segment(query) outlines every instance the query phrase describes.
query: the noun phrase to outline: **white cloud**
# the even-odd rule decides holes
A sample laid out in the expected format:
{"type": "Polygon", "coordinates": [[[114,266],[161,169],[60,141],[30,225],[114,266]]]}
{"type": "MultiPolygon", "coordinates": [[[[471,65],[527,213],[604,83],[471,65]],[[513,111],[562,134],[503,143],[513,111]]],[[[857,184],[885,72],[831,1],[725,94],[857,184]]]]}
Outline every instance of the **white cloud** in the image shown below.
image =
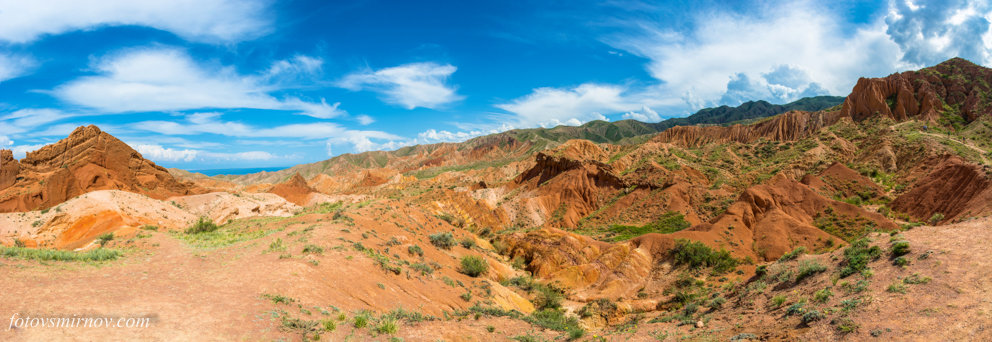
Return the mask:
{"type": "Polygon", "coordinates": [[[129,128],[141,131],[153,132],[165,135],[189,135],[212,134],[232,137],[247,138],[289,138],[307,140],[326,140],[327,150],[331,150],[330,145],[339,144],[351,145],[355,151],[366,151],[391,146],[388,142],[406,140],[399,136],[381,131],[361,130],[352,130],[334,123],[322,122],[299,124],[291,124],[269,127],[255,126],[233,121],[224,121],[220,120],[221,113],[193,113],[186,117],[186,122],[178,121],[143,121],[130,124],[129,128]]]}
{"type": "Polygon", "coordinates": [[[504,104],[499,104],[495,106],[514,114],[515,125],[519,127],[527,127],[540,126],[546,127],[564,124],[576,125],[593,120],[606,120],[605,114],[614,114],[634,110],[645,106],[628,93],[625,87],[613,85],[586,83],[573,88],[553,88],[547,87],[534,89],[532,93],[504,104]]]}
{"type": "Polygon", "coordinates": [[[30,57],[13,55],[2,53],[0,53],[0,82],[19,77],[31,72],[36,66],[36,62],[30,57]]]}
{"type": "Polygon", "coordinates": [[[722,104],[735,105],[748,100],[765,100],[777,103],[789,102],[805,96],[829,94],[847,95],[859,77],[880,77],[895,72],[933,65],[957,55],[985,65],[992,65],[992,6],[983,1],[951,0],[931,1],[920,5],[900,0],[891,2],[887,14],[868,24],[853,27],[829,7],[810,1],[764,3],[748,13],[709,11],[696,13],[689,30],[677,31],[661,27],[666,24],[622,19],[623,32],[603,39],[610,45],[649,59],[647,70],[660,83],[652,92],[665,101],[680,100],[681,104],[672,110],[693,111],[700,108],[722,104]]]}
{"type": "Polygon", "coordinates": [[[62,85],[54,90],[54,94],[64,101],[111,113],[151,111],[176,111],[209,108],[247,108],[294,111],[318,118],[331,118],[345,114],[338,108],[339,103],[329,104],[325,101],[309,102],[293,97],[278,99],[269,94],[276,86],[268,82],[275,72],[282,75],[297,67],[279,66],[271,68],[261,77],[239,75],[233,68],[224,66],[210,67],[199,65],[183,50],[167,48],[150,48],[131,50],[104,58],[94,66],[100,75],[80,78],[62,85]]]}
{"type": "Polygon", "coordinates": [[[625,119],[631,119],[643,122],[661,122],[661,116],[656,112],[650,108],[645,106],[638,112],[632,111],[624,114],[623,117],[625,119]]]}
{"type": "Polygon", "coordinates": [[[431,63],[412,63],[399,66],[377,70],[366,70],[348,75],[338,82],[338,86],[355,91],[366,89],[381,93],[385,96],[384,101],[410,109],[420,107],[433,109],[449,103],[461,100],[463,97],[457,94],[455,88],[446,84],[447,79],[458,69],[454,66],[431,63]]]}
{"type": "Polygon", "coordinates": [[[246,161],[251,161],[268,160],[280,158],[267,152],[261,151],[254,151],[231,153],[225,153],[205,151],[190,149],[176,149],[166,148],[156,144],[136,144],[132,147],[146,158],[155,161],[179,161],[190,162],[199,159],[203,160],[246,161]]]}
{"type": "Polygon", "coordinates": [[[207,42],[235,42],[255,38],[267,32],[271,24],[267,16],[267,1],[209,0],[37,0],[32,1],[12,0],[0,0],[0,40],[17,43],[26,43],[44,36],[79,30],[90,30],[108,26],[136,25],[149,27],[172,32],[188,40],[207,42]]]}
{"type": "Polygon", "coordinates": [[[159,145],[145,144],[137,144],[132,146],[137,151],[145,158],[158,161],[193,161],[199,151],[189,149],[179,150],[175,149],[165,148],[159,145]]]}
{"type": "Polygon", "coordinates": [[[9,138],[8,136],[4,135],[0,135],[0,148],[6,148],[14,144],[14,141],[9,138]]]}
{"type": "Polygon", "coordinates": [[[31,145],[15,145],[10,148],[15,159],[23,159],[26,155],[27,152],[32,152],[42,148],[46,144],[35,144],[31,145]]]}
{"type": "Polygon", "coordinates": [[[991,34],[990,25],[992,14],[992,6],[986,1],[951,0],[927,1],[918,6],[910,2],[894,1],[886,20],[887,26],[886,33],[904,50],[903,60],[918,66],[926,66],[935,64],[952,57],[958,56],[986,65],[992,64],[992,43],[982,38],[991,34]]]}
{"type": "Polygon", "coordinates": [[[371,116],[363,114],[362,114],[355,117],[361,125],[368,125],[373,123],[376,121],[371,116]]]}
{"type": "Polygon", "coordinates": [[[762,8],[759,15],[745,15],[738,13],[701,13],[695,20],[694,29],[684,33],[661,28],[652,23],[637,23],[640,34],[609,37],[607,43],[651,60],[647,68],[652,76],[661,82],[656,92],[659,98],[681,99],[683,108],[694,110],[734,98],[734,94],[724,98],[730,88],[756,82],[759,91],[746,95],[777,102],[793,100],[816,82],[814,90],[846,95],[860,76],[877,77],[905,67],[900,61],[899,47],[885,35],[885,25],[881,21],[846,33],[838,15],[809,3],[798,2],[785,4],[777,3],[762,8]],[[764,75],[772,75],[783,66],[793,73],[805,75],[809,82],[789,85],[769,82],[764,75]]]}

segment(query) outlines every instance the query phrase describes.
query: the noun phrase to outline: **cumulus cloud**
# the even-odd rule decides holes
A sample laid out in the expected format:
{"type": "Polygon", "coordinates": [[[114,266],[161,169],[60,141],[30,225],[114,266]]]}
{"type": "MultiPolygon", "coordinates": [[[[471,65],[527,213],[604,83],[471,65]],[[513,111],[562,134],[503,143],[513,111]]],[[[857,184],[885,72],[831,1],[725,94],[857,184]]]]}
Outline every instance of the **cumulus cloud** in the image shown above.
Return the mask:
{"type": "Polygon", "coordinates": [[[368,125],[373,123],[376,121],[371,116],[363,114],[359,115],[354,118],[362,125],[368,125]]]}
{"type": "Polygon", "coordinates": [[[643,122],[661,122],[661,116],[656,112],[650,108],[645,106],[638,112],[632,111],[624,114],[623,117],[625,119],[631,119],[643,122]]]}
{"type": "Polygon", "coordinates": [[[605,114],[611,114],[640,109],[644,105],[635,101],[623,86],[587,83],[571,88],[557,88],[545,87],[534,89],[530,94],[506,103],[496,105],[496,107],[514,114],[514,119],[518,127],[529,127],[538,126],[547,127],[565,124],[570,125],[578,125],[593,120],[606,120],[605,114]]]}
{"type": "Polygon", "coordinates": [[[255,38],[269,31],[271,22],[267,15],[267,1],[253,0],[147,0],[141,1],[119,0],[42,0],[36,1],[0,0],[0,40],[16,43],[26,43],[44,36],[79,30],[89,30],[107,26],[133,25],[150,27],[171,32],[188,40],[207,42],[235,42],[255,38]]]}
{"type": "Polygon", "coordinates": [[[984,1],[950,0],[939,0],[922,3],[918,5],[910,1],[894,1],[886,20],[888,26],[886,32],[902,49],[904,61],[920,66],[933,65],[954,56],[959,56],[979,63],[992,64],[992,42],[982,39],[990,35],[990,17],[992,17],[992,5],[984,1]]]}
{"type": "Polygon", "coordinates": [[[455,88],[447,84],[447,79],[458,69],[450,64],[442,65],[434,63],[412,63],[378,70],[366,70],[350,74],[338,82],[339,87],[355,91],[366,89],[377,92],[383,95],[386,102],[409,109],[420,107],[427,108],[436,108],[446,104],[461,100],[463,97],[457,94],[455,88]]]}
{"type": "Polygon", "coordinates": [[[155,144],[135,144],[131,146],[146,158],[155,161],[179,161],[190,162],[199,159],[211,160],[215,161],[220,160],[229,161],[233,160],[240,161],[258,161],[275,159],[279,157],[264,151],[252,151],[232,153],[216,152],[205,151],[190,149],[176,149],[168,148],[155,144]]]}
{"type": "Polygon", "coordinates": [[[232,67],[210,67],[198,64],[183,50],[172,48],[149,48],[130,50],[104,58],[94,65],[99,75],[80,78],[57,87],[53,92],[55,96],[67,102],[111,113],[154,111],[176,111],[209,108],[247,108],[294,111],[317,118],[331,118],[346,114],[339,107],[340,103],[329,104],[323,99],[319,102],[311,102],[293,97],[279,99],[269,94],[276,86],[268,82],[275,74],[283,75],[300,68],[307,70],[313,67],[314,61],[277,63],[262,76],[248,76],[237,74],[232,67]]]}
{"type": "Polygon", "coordinates": [[[840,15],[817,3],[803,1],[760,4],[758,10],[746,13],[710,11],[696,13],[689,30],[675,31],[655,22],[637,21],[623,25],[623,32],[603,39],[608,44],[648,59],[647,71],[659,82],[655,93],[660,97],[680,100],[680,107],[690,110],[723,104],[735,105],[748,100],[765,100],[777,103],[789,102],[802,97],[829,94],[847,94],[859,77],[881,77],[893,72],[929,66],[958,55],[984,65],[992,65],[992,5],[985,1],[945,0],[925,3],[897,0],[891,2],[887,13],[873,22],[853,27],[840,15]]]}
{"type": "Polygon", "coordinates": [[[37,63],[31,57],[12,55],[10,54],[0,53],[0,82],[23,76],[33,70],[37,63]]]}
{"type": "Polygon", "coordinates": [[[288,138],[308,140],[324,140],[330,155],[331,146],[341,144],[350,145],[355,151],[366,151],[380,148],[393,141],[405,140],[402,137],[381,131],[367,130],[355,130],[349,129],[335,123],[323,122],[281,125],[266,127],[251,125],[235,121],[225,121],[221,120],[222,113],[212,112],[188,114],[185,121],[163,121],[159,120],[143,121],[130,124],[128,128],[140,131],[152,132],[169,136],[180,135],[192,135],[209,134],[242,138],[288,138]]]}

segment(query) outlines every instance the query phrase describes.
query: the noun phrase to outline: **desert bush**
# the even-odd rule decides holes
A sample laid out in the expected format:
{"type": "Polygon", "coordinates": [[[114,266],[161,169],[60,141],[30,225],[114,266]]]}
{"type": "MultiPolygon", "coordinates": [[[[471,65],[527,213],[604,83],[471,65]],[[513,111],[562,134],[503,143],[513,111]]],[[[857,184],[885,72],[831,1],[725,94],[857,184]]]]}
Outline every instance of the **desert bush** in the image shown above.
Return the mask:
{"type": "Polygon", "coordinates": [[[832,291],[828,288],[824,288],[824,289],[819,290],[814,293],[813,300],[819,302],[823,303],[827,302],[832,295],[833,295],[832,291]]]}
{"type": "Polygon", "coordinates": [[[775,295],[771,300],[771,305],[774,307],[780,307],[784,304],[787,299],[786,296],[782,295],[775,295]]]}
{"type": "Polygon", "coordinates": [[[460,244],[463,248],[470,249],[475,246],[475,240],[470,237],[464,237],[460,242],[460,244]]]}
{"type": "Polygon", "coordinates": [[[391,335],[397,333],[398,329],[397,321],[392,318],[386,318],[381,321],[375,328],[375,332],[382,334],[387,334],[391,335]]]}
{"type": "Polygon", "coordinates": [[[809,310],[802,315],[802,322],[805,324],[809,324],[809,323],[823,319],[825,317],[823,314],[816,310],[809,310]]]}
{"type": "Polygon", "coordinates": [[[359,329],[364,328],[368,325],[369,317],[365,314],[361,314],[354,317],[353,325],[354,327],[359,329]]]}
{"type": "Polygon", "coordinates": [[[906,241],[896,241],[891,244],[890,252],[893,259],[907,254],[910,252],[910,244],[906,241]]]}
{"type": "Polygon", "coordinates": [[[799,264],[798,272],[796,278],[796,283],[806,278],[822,272],[826,271],[827,268],[814,260],[804,260],[799,264]]]}
{"type": "Polygon", "coordinates": [[[893,260],[893,265],[898,266],[906,266],[910,264],[910,263],[909,259],[903,256],[901,256],[894,259],[893,260]]]}
{"type": "Polygon", "coordinates": [[[675,265],[686,265],[691,269],[696,269],[704,267],[712,267],[715,273],[725,273],[735,268],[739,261],[733,258],[727,250],[714,251],[710,248],[701,242],[678,239],[671,253],[674,257],[675,265]]]}
{"type": "Polygon", "coordinates": [[[459,271],[464,274],[468,275],[472,277],[477,277],[487,272],[488,266],[487,262],[482,257],[474,256],[466,256],[461,259],[461,267],[459,271]]]}
{"type": "Polygon", "coordinates": [[[302,253],[307,254],[322,254],[324,250],[322,247],[312,244],[308,244],[303,247],[302,253]]]}
{"type": "Polygon", "coordinates": [[[102,247],[105,246],[108,242],[113,240],[114,238],[114,234],[112,233],[104,233],[106,234],[101,234],[97,239],[98,244],[102,247]]]}
{"type": "Polygon", "coordinates": [[[535,306],[540,309],[552,308],[550,309],[560,308],[564,297],[561,291],[553,286],[545,284],[537,283],[532,283],[531,288],[536,292],[534,302],[535,306]]]}
{"type": "Polygon", "coordinates": [[[441,233],[433,234],[429,235],[429,239],[431,244],[439,248],[446,249],[451,249],[455,244],[455,240],[452,234],[448,232],[441,233]]]}
{"type": "Polygon", "coordinates": [[[717,297],[710,300],[710,301],[707,306],[712,310],[716,310],[721,308],[726,301],[726,299],[722,297],[717,297]]]}
{"type": "Polygon", "coordinates": [[[11,258],[17,258],[30,260],[47,261],[102,261],[115,260],[123,254],[119,251],[115,250],[100,248],[82,252],[46,249],[40,249],[21,247],[6,247],[0,246],[0,256],[11,258]]]}
{"type": "Polygon", "coordinates": [[[417,245],[412,245],[408,247],[408,253],[411,255],[423,256],[424,254],[422,248],[417,245]]]}
{"type": "Polygon", "coordinates": [[[331,319],[327,319],[327,320],[322,321],[322,325],[325,331],[333,331],[336,329],[337,325],[335,321],[331,319]]]}
{"type": "Polygon", "coordinates": [[[941,213],[936,213],[931,216],[929,220],[928,220],[931,225],[936,225],[946,217],[941,213]]]}
{"type": "Polygon", "coordinates": [[[205,216],[201,216],[195,224],[185,230],[185,234],[195,234],[215,231],[220,227],[211,220],[205,216]]]}
{"type": "Polygon", "coordinates": [[[844,250],[844,266],[840,271],[840,277],[846,277],[856,273],[865,273],[868,269],[868,263],[879,258],[883,251],[877,246],[870,246],[868,239],[861,239],[852,243],[849,247],[844,250]]]}
{"type": "Polygon", "coordinates": [[[524,320],[532,324],[548,329],[559,331],[569,331],[581,329],[578,324],[578,320],[574,317],[566,316],[562,310],[558,309],[542,309],[534,312],[529,316],[525,317],[524,320]]]}
{"type": "Polygon", "coordinates": [[[792,260],[794,260],[806,252],[806,248],[803,246],[799,246],[790,252],[783,254],[778,260],[778,262],[782,262],[792,260]]]}

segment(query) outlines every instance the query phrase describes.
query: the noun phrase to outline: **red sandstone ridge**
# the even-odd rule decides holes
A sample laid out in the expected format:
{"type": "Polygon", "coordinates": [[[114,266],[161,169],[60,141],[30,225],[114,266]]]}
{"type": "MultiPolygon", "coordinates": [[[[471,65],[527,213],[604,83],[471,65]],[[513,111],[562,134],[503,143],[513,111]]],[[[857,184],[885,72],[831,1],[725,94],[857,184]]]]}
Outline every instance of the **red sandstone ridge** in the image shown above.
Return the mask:
{"type": "Polygon", "coordinates": [[[807,137],[822,128],[836,123],[842,116],[837,111],[827,112],[813,112],[791,111],[762,122],[748,125],[718,126],[675,126],[658,134],[652,141],[667,143],[673,143],[685,146],[699,146],[711,143],[723,143],[728,142],[751,143],[761,138],[778,141],[794,141],[807,137]]]}
{"type": "Polygon", "coordinates": [[[78,195],[97,190],[122,190],[146,195],[158,199],[198,192],[192,184],[177,181],[166,169],[147,160],[131,147],[95,126],[78,127],[66,138],[33,152],[28,152],[26,157],[19,161],[14,160],[10,150],[0,151],[0,212],[24,211],[50,208],[78,195]]]}
{"type": "Polygon", "coordinates": [[[899,121],[915,118],[926,120],[935,120],[944,109],[944,103],[953,104],[961,104],[961,115],[969,122],[983,115],[988,115],[992,110],[992,105],[980,100],[984,93],[989,93],[992,82],[992,70],[979,66],[960,58],[954,58],[933,67],[890,75],[884,78],[861,78],[843,104],[841,112],[857,121],[879,115],[899,121]]]}
{"type": "Polygon", "coordinates": [[[267,192],[276,194],[295,204],[302,206],[306,206],[309,200],[310,194],[317,191],[309,186],[304,178],[297,172],[295,175],[285,182],[276,185],[267,192]]]}

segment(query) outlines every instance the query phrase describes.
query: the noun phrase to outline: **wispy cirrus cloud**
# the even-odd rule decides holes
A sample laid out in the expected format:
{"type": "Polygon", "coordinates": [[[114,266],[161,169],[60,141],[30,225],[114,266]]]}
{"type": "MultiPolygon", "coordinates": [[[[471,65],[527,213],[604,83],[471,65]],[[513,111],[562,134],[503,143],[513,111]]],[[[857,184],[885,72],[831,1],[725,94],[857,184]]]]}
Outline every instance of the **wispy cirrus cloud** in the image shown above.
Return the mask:
{"type": "Polygon", "coordinates": [[[54,89],[53,94],[61,100],[103,112],[118,113],[154,111],[177,111],[203,109],[247,108],[292,111],[318,118],[331,118],[345,115],[344,111],[338,108],[339,103],[328,104],[326,100],[308,101],[295,97],[277,98],[269,93],[281,88],[272,78],[282,75],[294,76],[302,72],[310,72],[319,67],[319,61],[311,57],[296,57],[291,60],[277,62],[262,75],[242,75],[236,72],[233,67],[200,65],[183,50],[176,48],[155,47],[129,50],[100,59],[93,67],[99,75],[83,77],[66,83],[54,89]]]}
{"type": "Polygon", "coordinates": [[[11,54],[0,52],[0,82],[26,75],[29,73],[36,67],[37,63],[33,58],[25,56],[11,54]]]}
{"type": "Polygon", "coordinates": [[[272,22],[267,13],[268,1],[256,0],[148,0],[140,1],[118,0],[46,0],[34,1],[0,0],[0,40],[15,43],[26,43],[47,35],[54,35],[77,30],[91,30],[108,26],[138,25],[171,32],[188,40],[203,42],[235,42],[256,38],[270,31],[272,22]]]}
{"type": "Polygon", "coordinates": [[[349,74],[339,81],[338,85],[343,88],[356,91],[361,90],[369,90],[382,94],[385,102],[411,109],[419,107],[428,108],[437,108],[443,105],[461,100],[463,96],[457,94],[455,88],[447,83],[447,79],[458,69],[450,64],[442,65],[428,62],[426,63],[414,63],[376,70],[365,70],[349,74]]]}

